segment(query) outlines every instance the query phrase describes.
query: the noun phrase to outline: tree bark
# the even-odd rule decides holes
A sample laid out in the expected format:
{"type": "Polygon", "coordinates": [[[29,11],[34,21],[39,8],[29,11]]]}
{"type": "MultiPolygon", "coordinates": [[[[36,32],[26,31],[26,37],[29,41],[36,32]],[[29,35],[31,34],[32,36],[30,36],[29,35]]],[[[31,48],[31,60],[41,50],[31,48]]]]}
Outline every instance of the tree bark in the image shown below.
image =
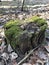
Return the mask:
{"type": "Polygon", "coordinates": [[[25,0],[23,0],[21,11],[23,11],[25,0]]]}
{"type": "Polygon", "coordinates": [[[19,65],[25,61],[30,55],[30,54],[34,54],[32,53],[41,46],[41,44],[39,45],[28,53],[20,62],[19,61],[17,65],[19,65]]]}
{"type": "Polygon", "coordinates": [[[1,0],[0,1],[1,3],[1,0]]]}

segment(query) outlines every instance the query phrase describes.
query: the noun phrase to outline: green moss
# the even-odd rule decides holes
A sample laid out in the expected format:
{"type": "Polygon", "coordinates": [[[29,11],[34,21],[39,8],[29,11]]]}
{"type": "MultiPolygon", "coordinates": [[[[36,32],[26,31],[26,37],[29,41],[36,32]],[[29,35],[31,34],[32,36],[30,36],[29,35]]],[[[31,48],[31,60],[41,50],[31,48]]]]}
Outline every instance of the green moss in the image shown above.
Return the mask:
{"type": "Polygon", "coordinates": [[[45,25],[44,25],[40,27],[41,31],[45,31],[47,27],[46,23],[45,25]]]}
{"type": "Polygon", "coordinates": [[[36,23],[39,27],[45,24],[47,25],[46,20],[41,18],[37,16],[32,16],[31,18],[27,18],[26,21],[27,22],[32,22],[36,23]]]}
{"type": "Polygon", "coordinates": [[[22,30],[21,29],[21,28],[17,26],[13,26],[7,30],[5,30],[5,34],[8,39],[10,42],[10,44],[14,47],[12,48],[16,48],[16,45],[20,44],[19,43],[19,37],[20,37],[22,32],[24,31],[22,30]]]}
{"type": "Polygon", "coordinates": [[[5,34],[9,40],[10,40],[15,37],[19,35],[19,33],[20,35],[22,31],[20,27],[16,26],[13,26],[7,30],[5,30],[5,34]]]}
{"type": "Polygon", "coordinates": [[[33,16],[29,18],[26,18],[25,21],[28,22],[33,22],[38,19],[40,18],[37,16],[33,16]]]}
{"type": "Polygon", "coordinates": [[[38,19],[37,19],[33,22],[36,22],[39,27],[44,25],[45,23],[47,25],[46,21],[44,19],[40,18],[38,19]]]}
{"type": "Polygon", "coordinates": [[[10,44],[11,44],[11,45],[15,50],[16,46],[16,42],[12,40],[10,44]]]}
{"type": "Polygon", "coordinates": [[[9,29],[11,27],[16,25],[20,25],[21,24],[20,20],[16,19],[17,20],[11,20],[7,22],[4,26],[5,29],[9,29]]]}

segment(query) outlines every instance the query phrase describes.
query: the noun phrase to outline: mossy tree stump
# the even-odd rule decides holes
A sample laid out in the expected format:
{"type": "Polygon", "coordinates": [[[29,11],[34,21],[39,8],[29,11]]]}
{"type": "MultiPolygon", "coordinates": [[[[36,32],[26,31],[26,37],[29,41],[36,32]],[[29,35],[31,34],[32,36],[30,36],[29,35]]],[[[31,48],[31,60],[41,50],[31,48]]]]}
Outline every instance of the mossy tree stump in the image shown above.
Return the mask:
{"type": "Polygon", "coordinates": [[[17,19],[18,20],[11,20],[7,23],[4,25],[5,33],[6,37],[9,41],[9,42],[13,48],[14,49],[16,50],[18,47],[22,53],[24,53],[33,48],[42,43],[44,39],[45,35],[45,31],[47,27],[47,24],[45,20],[36,16],[33,16],[32,18],[24,20],[25,21],[21,21],[17,19]]]}

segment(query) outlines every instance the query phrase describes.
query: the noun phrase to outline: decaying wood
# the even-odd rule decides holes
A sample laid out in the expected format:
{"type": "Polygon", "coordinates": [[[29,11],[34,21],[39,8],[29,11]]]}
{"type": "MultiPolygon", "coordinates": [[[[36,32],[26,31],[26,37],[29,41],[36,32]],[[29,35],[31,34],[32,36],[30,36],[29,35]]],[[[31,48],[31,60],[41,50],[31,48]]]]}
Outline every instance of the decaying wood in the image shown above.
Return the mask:
{"type": "Polygon", "coordinates": [[[31,54],[38,48],[40,47],[40,45],[38,46],[29,52],[20,62],[19,61],[17,65],[19,65],[25,61],[30,55],[31,54]]]}

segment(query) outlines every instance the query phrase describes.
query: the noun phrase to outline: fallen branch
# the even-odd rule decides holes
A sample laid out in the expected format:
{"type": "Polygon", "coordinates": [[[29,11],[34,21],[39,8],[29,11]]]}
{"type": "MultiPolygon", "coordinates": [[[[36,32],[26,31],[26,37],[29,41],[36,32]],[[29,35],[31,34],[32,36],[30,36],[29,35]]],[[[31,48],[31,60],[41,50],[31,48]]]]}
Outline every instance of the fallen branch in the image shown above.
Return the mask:
{"type": "Polygon", "coordinates": [[[38,48],[39,48],[40,45],[38,46],[29,52],[20,62],[19,61],[17,65],[19,65],[25,61],[30,55],[31,54],[38,48]]]}

